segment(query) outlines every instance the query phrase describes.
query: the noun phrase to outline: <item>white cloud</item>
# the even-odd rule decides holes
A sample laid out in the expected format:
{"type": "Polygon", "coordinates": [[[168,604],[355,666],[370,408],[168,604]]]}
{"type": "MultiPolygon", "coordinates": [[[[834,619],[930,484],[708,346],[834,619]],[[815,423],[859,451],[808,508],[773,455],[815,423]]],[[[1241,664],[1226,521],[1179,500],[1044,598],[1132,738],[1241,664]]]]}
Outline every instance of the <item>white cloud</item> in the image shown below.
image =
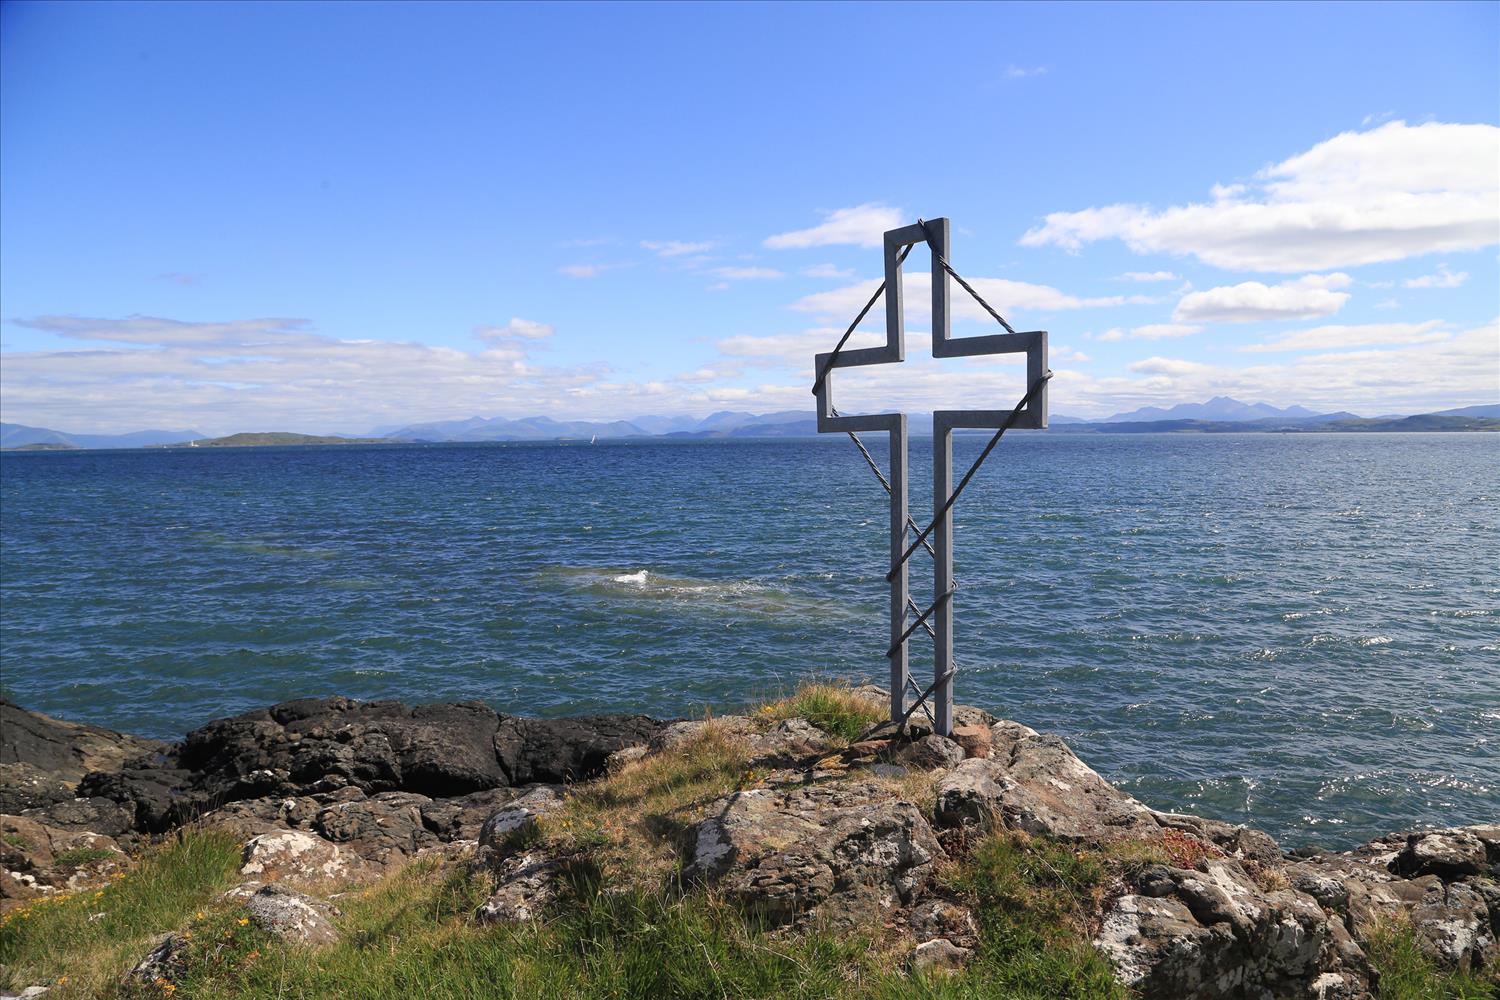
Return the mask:
{"type": "Polygon", "coordinates": [[[1095,339],[1101,342],[1117,342],[1126,338],[1127,334],[1125,331],[1119,328],[1111,328],[1098,335],[1095,339]]]}
{"type": "Polygon", "coordinates": [[[1403,281],[1402,286],[1408,288],[1453,288],[1462,285],[1469,277],[1468,272],[1450,272],[1446,264],[1440,264],[1437,273],[1425,275],[1403,281]]]}
{"type": "Polygon", "coordinates": [[[908,221],[900,210],[880,203],[867,203],[826,213],[825,220],[820,226],[773,235],[764,240],[764,246],[773,249],[794,249],[833,245],[850,244],[865,247],[882,247],[884,232],[899,227],[908,221]]]}
{"type": "Polygon", "coordinates": [[[673,257],[691,254],[699,254],[707,251],[715,247],[716,243],[712,241],[690,242],[673,240],[669,241],[652,241],[644,240],[639,243],[642,248],[652,251],[661,257],[673,257]]]}
{"type": "Polygon", "coordinates": [[[732,266],[712,269],[713,274],[723,279],[731,281],[748,280],[771,280],[785,277],[784,272],[772,268],[758,267],[742,267],[732,266]]]}
{"type": "Polygon", "coordinates": [[[815,278],[824,278],[843,279],[853,277],[855,273],[853,269],[841,269],[830,263],[826,263],[805,268],[801,273],[805,276],[815,278]]]}
{"type": "Polygon", "coordinates": [[[551,337],[555,329],[550,325],[515,317],[506,324],[475,327],[473,332],[479,339],[490,341],[500,341],[520,339],[525,340],[538,340],[551,337]]]}
{"type": "MultiPolygon", "coordinates": [[[[1010,321],[1009,312],[1016,310],[1049,311],[1148,303],[1154,300],[1143,296],[1117,296],[1082,298],[1065,293],[1053,287],[1005,279],[968,277],[969,282],[992,306],[1010,321]]],[[[806,296],[791,305],[793,309],[848,321],[861,309],[881,283],[881,279],[870,280],[806,296]]],[[[903,290],[908,303],[926,303],[930,298],[931,281],[929,272],[918,271],[904,275],[903,290]]],[[[951,292],[955,317],[993,321],[971,297],[955,286],[951,292]]],[[[867,322],[883,324],[883,309],[878,306],[870,312],[867,322]]]]}
{"type": "Polygon", "coordinates": [[[1030,77],[1044,75],[1048,72],[1048,67],[1044,65],[1029,68],[1010,64],[1007,68],[1005,74],[1008,79],[1017,79],[1030,77]]]}
{"type": "Polygon", "coordinates": [[[1401,303],[1396,298],[1388,298],[1375,304],[1374,308],[1384,310],[1395,309],[1400,307],[1401,303]]]}
{"type": "Polygon", "coordinates": [[[1421,323],[1400,323],[1345,325],[1330,325],[1286,333],[1271,341],[1244,346],[1239,350],[1247,352],[1269,352],[1319,350],[1382,345],[1410,345],[1440,342],[1451,339],[1452,333],[1438,332],[1444,325],[1440,319],[1421,323]]]}
{"type": "Polygon", "coordinates": [[[1173,318],[1180,322],[1243,322],[1314,318],[1336,313],[1350,297],[1348,293],[1333,290],[1349,286],[1352,279],[1340,272],[1329,275],[1312,275],[1270,286],[1254,281],[1189,293],[1179,300],[1173,318]]]}
{"type": "Polygon", "coordinates": [[[1281,406],[1294,403],[1325,411],[1344,409],[1368,414],[1425,412],[1473,403],[1494,402],[1496,377],[1500,369],[1500,323],[1499,319],[1435,342],[1380,349],[1331,351],[1298,355],[1288,362],[1235,368],[1171,358],[1150,358],[1130,366],[1131,375],[1095,378],[1076,371],[1053,382],[1052,407],[1063,412],[1100,415],[1145,405],[1163,405],[1221,395],[1269,401],[1281,406]]]}
{"type": "Polygon", "coordinates": [[[1156,210],[1142,205],[1120,204],[1052,214],[1021,238],[1028,247],[1052,244],[1075,250],[1095,240],[1121,239],[1135,252],[1191,255],[1226,269],[1277,272],[1325,269],[1401,259],[1425,253],[1474,249],[1500,242],[1500,128],[1491,125],[1430,123],[1412,127],[1398,120],[1366,132],[1346,132],[1258,172],[1255,191],[1221,188],[1215,201],[1156,210]]]}
{"type": "Polygon", "coordinates": [[[1170,271],[1154,271],[1150,272],[1127,272],[1118,276],[1118,280],[1123,280],[1137,282],[1160,282],[1181,280],[1180,276],[1170,271]]]}
{"type": "Polygon", "coordinates": [[[1137,327],[1131,330],[1131,337],[1141,339],[1159,339],[1183,337],[1201,332],[1202,327],[1197,325],[1172,323],[1170,324],[1150,324],[1137,327]]]}

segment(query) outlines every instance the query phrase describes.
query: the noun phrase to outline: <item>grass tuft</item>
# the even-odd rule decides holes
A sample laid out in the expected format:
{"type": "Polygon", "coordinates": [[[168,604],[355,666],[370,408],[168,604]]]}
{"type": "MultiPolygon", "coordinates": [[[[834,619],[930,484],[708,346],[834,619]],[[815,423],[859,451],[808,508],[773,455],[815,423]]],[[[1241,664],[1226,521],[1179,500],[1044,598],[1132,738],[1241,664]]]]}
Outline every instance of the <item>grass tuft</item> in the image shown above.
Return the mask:
{"type": "Polygon", "coordinates": [[[1376,995],[1380,1000],[1491,1000],[1500,995],[1500,981],[1493,973],[1489,975],[1440,971],[1420,947],[1412,927],[1406,921],[1388,921],[1377,928],[1366,944],[1366,954],[1377,972],[1376,995]]]}
{"type": "Polygon", "coordinates": [[[774,722],[792,718],[802,718],[828,733],[846,741],[853,741],[871,727],[887,718],[889,707],[841,685],[825,683],[809,683],[801,686],[793,695],[758,706],[755,715],[762,720],[774,722]]]}
{"type": "Polygon", "coordinates": [[[115,874],[105,888],[43,898],[0,917],[0,982],[13,989],[54,982],[65,975],[69,980],[48,996],[112,996],[119,978],[144,956],[155,936],[183,927],[194,912],[210,907],[219,895],[236,884],[241,849],[234,837],[221,831],[186,830],[145,853],[131,872],[115,874]]]}

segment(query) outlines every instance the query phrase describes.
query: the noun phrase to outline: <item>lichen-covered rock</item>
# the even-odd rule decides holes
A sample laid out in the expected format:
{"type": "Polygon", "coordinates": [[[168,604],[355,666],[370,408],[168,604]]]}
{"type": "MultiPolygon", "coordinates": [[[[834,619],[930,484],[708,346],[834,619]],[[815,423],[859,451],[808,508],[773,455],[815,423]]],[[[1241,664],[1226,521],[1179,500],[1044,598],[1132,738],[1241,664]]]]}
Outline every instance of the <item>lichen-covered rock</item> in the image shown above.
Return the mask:
{"type": "Polygon", "coordinates": [[[243,850],[240,874],[261,881],[307,886],[356,879],[365,873],[357,858],[344,852],[336,845],[322,838],[303,831],[285,830],[261,834],[248,841],[243,850]]]}
{"type": "Polygon", "coordinates": [[[533,920],[556,898],[564,867],[560,861],[540,853],[525,853],[505,859],[497,869],[496,888],[487,901],[477,909],[476,917],[480,923],[513,923],[533,920]]]}
{"type": "Polygon", "coordinates": [[[972,955],[972,949],[959,946],[944,937],[923,942],[914,948],[910,962],[913,973],[931,975],[947,975],[957,973],[972,955]]]}
{"type": "Polygon", "coordinates": [[[1059,738],[1039,735],[1024,726],[1002,722],[992,727],[991,757],[967,759],[942,778],[937,787],[936,819],[945,826],[1000,824],[1007,828],[1071,841],[1091,843],[1155,834],[1161,828],[1148,808],[1109,784],[1074,755],[1059,738]]]}
{"type": "Polygon", "coordinates": [[[173,985],[182,978],[186,970],[188,942],[183,936],[175,933],[166,935],[125,975],[124,981],[127,986],[161,987],[169,984],[173,985]]]}
{"type": "Polygon", "coordinates": [[[499,860],[509,848],[530,834],[537,832],[543,819],[560,808],[564,801],[560,790],[552,786],[539,785],[495,811],[485,820],[478,837],[481,853],[493,860],[499,860]]]}
{"type": "Polygon", "coordinates": [[[1461,829],[1446,830],[1411,834],[1405,846],[1392,862],[1392,869],[1398,874],[1409,877],[1432,874],[1448,880],[1480,874],[1488,869],[1487,845],[1472,831],[1461,829]]]}
{"type": "Polygon", "coordinates": [[[1269,863],[1281,863],[1284,855],[1273,839],[1267,834],[1255,828],[1183,814],[1168,813],[1152,810],[1151,814],[1160,827],[1188,833],[1207,844],[1212,844],[1229,856],[1269,863]]]}
{"type": "Polygon", "coordinates": [[[955,944],[966,947],[972,947],[978,942],[978,928],[969,909],[943,898],[929,898],[915,904],[908,915],[907,926],[916,940],[946,939],[955,944]]]}
{"type": "Polygon", "coordinates": [[[340,935],[329,918],[338,914],[337,909],[325,901],[319,900],[279,884],[270,884],[262,887],[248,898],[244,904],[248,917],[256,926],[289,942],[310,946],[321,946],[336,943],[340,935]]]}
{"type": "Polygon", "coordinates": [[[1150,893],[1125,894],[1108,905],[1094,945],[1112,962],[1120,979],[1144,997],[1177,1000],[1213,1000],[1244,997],[1310,995],[1311,984],[1325,973],[1336,972],[1341,983],[1364,984],[1363,968],[1346,968],[1344,959],[1360,957],[1337,949],[1329,918],[1313,899],[1291,888],[1269,891],[1260,888],[1238,860],[1217,858],[1206,861],[1200,870],[1158,868],[1150,893]]]}
{"type": "Polygon", "coordinates": [[[878,917],[913,899],[943,852],[925,819],[913,804],[897,799],[878,783],[851,781],[835,784],[738,792],[709,806],[708,816],[687,833],[684,878],[717,883],[723,892],[774,925],[813,920],[827,926],[849,926],[878,917]]]}

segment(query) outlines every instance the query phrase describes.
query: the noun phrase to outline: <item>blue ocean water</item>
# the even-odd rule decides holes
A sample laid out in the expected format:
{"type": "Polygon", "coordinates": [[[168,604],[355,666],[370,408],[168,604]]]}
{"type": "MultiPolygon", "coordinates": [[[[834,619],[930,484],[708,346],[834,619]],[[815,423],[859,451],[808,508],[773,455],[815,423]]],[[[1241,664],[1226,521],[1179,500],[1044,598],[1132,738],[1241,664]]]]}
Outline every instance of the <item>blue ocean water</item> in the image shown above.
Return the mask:
{"type": "MultiPolygon", "coordinates": [[[[675,716],[730,709],[815,675],[884,681],[885,496],[846,438],[810,440],[410,446],[9,454],[0,459],[0,658],[5,691],[25,707],[166,738],[210,719],[294,696],[333,694],[423,700],[483,699],[500,711],[545,714],[630,710],[675,716]]],[[[1489,435],[1013,435],[1009,436],[957,507],[958,698],[1065,738],[1096,768],[1152,805],[1258,824],[1286,843],[1349,844],[1396,828],[1500,818],[1500,437],[1489,435]]],[[[916,440],[913,468],[930,469],[929,443],[916,440]]],[[[982,438],[960,438],[958,462],[978,452],[982,438]]],[[[916,595],[931,587],[920,559],[912,575],[916,595]]],[[[913,511],[930,510],[930,500],[913,491],[913,511]]]]}

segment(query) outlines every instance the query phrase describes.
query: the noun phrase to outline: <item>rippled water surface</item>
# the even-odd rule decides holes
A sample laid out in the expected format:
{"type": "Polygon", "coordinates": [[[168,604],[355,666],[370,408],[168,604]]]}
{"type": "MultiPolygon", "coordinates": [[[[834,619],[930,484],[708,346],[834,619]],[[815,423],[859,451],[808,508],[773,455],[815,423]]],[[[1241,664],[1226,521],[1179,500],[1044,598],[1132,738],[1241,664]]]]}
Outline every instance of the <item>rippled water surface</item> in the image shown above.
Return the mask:
{"type": "MultiPolygon", "coordinates": [[[[7,694],[30,708],[146,734],[170,737],[211,718],[299,695],[485,700],[501,711],[553,714],[622,709],[668,715],[736,706],[813,674],[883,679],[885,520],[883,492],[845,438],[809,441],[363,447],[6,455],[0,462],[0,662],[7,694]]],[[[958,506],[958,698],[1065,737],[1092,765],[1153,805],[1257,823],[1289,843],[1343,844],[1403,826],[1500,818],[1500,438],[1488,435],[1241,435],[1216,436],[1009,436],[958,506]]],[[[931,589],[926,566],[917,563],[913,592],[931,589]]],[[[960,463],[983,443],[967,437],[956,446],[960,463]]],[[[926,442],[917,441],[913,467],[930,468],[926,442]]]]}

